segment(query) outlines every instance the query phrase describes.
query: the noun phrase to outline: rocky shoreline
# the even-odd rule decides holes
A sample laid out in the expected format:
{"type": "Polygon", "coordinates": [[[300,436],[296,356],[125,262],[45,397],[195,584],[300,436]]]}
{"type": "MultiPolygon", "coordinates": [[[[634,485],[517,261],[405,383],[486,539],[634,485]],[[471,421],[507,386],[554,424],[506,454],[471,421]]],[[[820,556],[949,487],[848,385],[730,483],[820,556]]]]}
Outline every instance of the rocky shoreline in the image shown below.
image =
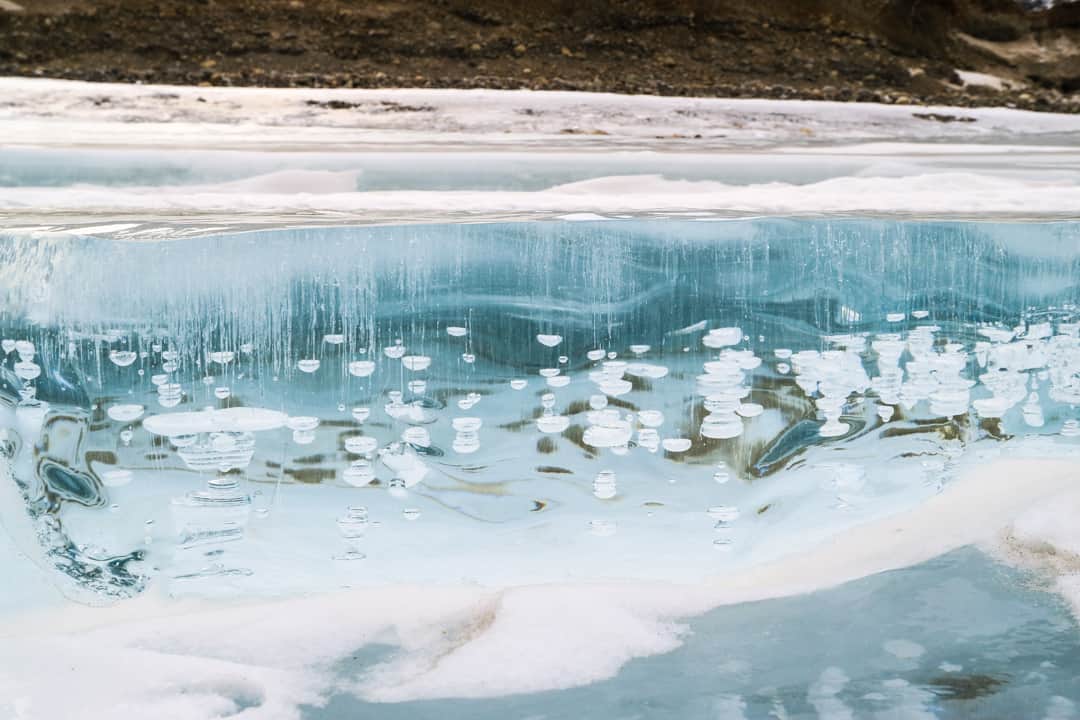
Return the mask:
{"type": "Polygon", "coordinates": [[[0,74],[115,82],[219,86],[326,87],[516,88],[689,96],[781,98],[965,106],[1002,106],[1061,112],[1080,112],[1080,3],[1061,3],[1047,10],[1027,10],[1012,0],[857,0],[844,3],[731,0],[655,0],[648,2],[571,3],[566,0],[535,0],[527,5],[501,0],[395,0],[389,3],[334,0],[165,0],[151,4],[132,0],[36,0],[31,9],[9,1],[0,6],[0,74]]]}

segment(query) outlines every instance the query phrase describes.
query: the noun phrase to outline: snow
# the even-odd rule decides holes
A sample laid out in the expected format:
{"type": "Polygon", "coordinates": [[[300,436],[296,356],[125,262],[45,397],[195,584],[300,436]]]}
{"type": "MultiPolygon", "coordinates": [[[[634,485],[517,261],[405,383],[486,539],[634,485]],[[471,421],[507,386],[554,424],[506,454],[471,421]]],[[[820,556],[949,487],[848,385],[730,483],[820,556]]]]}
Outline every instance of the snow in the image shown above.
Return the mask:
{"type": "MultiPolygon", "coordinates": [[[[271,214],[300,216],[305,224],[324,218],[337,222],[417,221],[462,218],[476,220],[501,217],[566,217],[581,219],[604,215],[700,212],[699,219],[763,214],[806,215],[825,213],[875,215],[898,214],[959,217],[1016,216],[1074,216],[1080,205],[1080,172],[1071,170],[1043,175],[988,171],[928,171],[918,168],[881,167],[864,174],[837,177],[813,183],[770,182],[739,185],[714,181],[672,180],[659,175],[610,176],[557,185],[537,191],[420,190],[340,191],[355,182],[353,173],[289,171],[232,183],[205,186],[6,188],[0,197],[0,211],[22,224],[24,212],[36,218],[59,214],[88,219],[103,215],[150,219],[233,216],[233,221],[260,220],[271,214]]],[[[143,224],[92,227],[84,233],[136,237],[147,229],[143,224]]]]}
{"type": "Polygon", "coordinates": [[[974,71],[958,70],[955,72],[960,78],[963,85],[967,86],[986,87],[1000,91],[1011,87],[1011,83],[1001,77],[991,74],[974,71]]]}
{"type": "Polygon", "coordinates": [[[1075,616],[1080,619],[1080,530],[1076,522],[1076,513],[1080,511],[1080,488],[1074,484],[1044,501],[1030,507],[1018,516],[994,543],[993,548],[1004,560],[1036,571],[1049,578],[1053,588],[1068,601],[1075,616]]]}
{"type": "MultiPolygon", "coordinates": [[[[350,691],[365,699],[385,702],[448,697],[484,697],[571,687],[613,676],[629,659],[669,651],[679,645],[684,628],[678,620],[721,605],[800,593],[926,560],[958,547],[988,541],[1031,509],[1049,507],[1074,486],[1078,461],[1019,458],[972,462],[942,493],[905,512],[848,529],[821,542],[806,541],[777,559],[695,585],[593,579],[543,585],[395,585],[257,602],[170,600],[151,594],[111,608],[32,606],[0,623],[0,694],[11,716],[25,720],[76,715],[89,719],[151,714],[165,718],[208,717],[248,705],[243,718],[298,718],[300,704],[317,704],[332,691],[350,691]],[[376,641],[397,646],[399,650],[368,673],[341,686],[331,670],[333,663],[376,641]],[[63,657],[65,693],[54,693],[57,657],[63,657]],[[139,684],[117,683],[116,678],[137,665],[141,675],[139,684]]],[[[910,657],[918,648],[899,638],[889,651],[910,657]]]]}
{"type": "Polygon", "coordinates": [[[34,168],[55,166],[57,152],[68,153],[76,169],[66,185],[41,187],[16,175],[0,195],[0,223],[65,231],[74,223],[90,224],[96,234],[145,239],[176,235],[160,223],[182,221],[186,226],[258,224],[409,222],[696,212],[704,218],[761,214],[907,214],[960,217],[1013,216],[1074,216],[1080,201],[1080,150],[1071,140],[1080,129],[1080,117],[994,108],[943,108],[797,101],[629,96],[559,92],[460,90],[337,90],[177,87],[102,84],[0,77],[0,154],[34,168]],[[87,175],[151,167],[161,166],[164,179],[143,185],[79,179],[87,175]],[[965,122],[943,122],[925,117],[961,117],[965,122]],[[193,179],[175,184],[181,170],[193,179]]]}
{"type": "Polygon", "coordinates": [[[564,92],[401,89],[301,89],[217,88],[106,84],[23,78],[0,78],[0,120],[5,144],[42,146],[181,147],[294,150],[332,147],[337,150],[380,149],[422,150],[437,147],[504,148],[657,148],[705,150],[823,143],[832,145],[879,141],[1013,142],[1080,131],[1080,116],[993,108],[966,108],[755,99],[687,98],[564,92]],[[974,119],[969,122],[940,122],[915,116],[930,113],[974,119]],[[326,106],[329,101],[351,105],[341,110],[326,106]]]}

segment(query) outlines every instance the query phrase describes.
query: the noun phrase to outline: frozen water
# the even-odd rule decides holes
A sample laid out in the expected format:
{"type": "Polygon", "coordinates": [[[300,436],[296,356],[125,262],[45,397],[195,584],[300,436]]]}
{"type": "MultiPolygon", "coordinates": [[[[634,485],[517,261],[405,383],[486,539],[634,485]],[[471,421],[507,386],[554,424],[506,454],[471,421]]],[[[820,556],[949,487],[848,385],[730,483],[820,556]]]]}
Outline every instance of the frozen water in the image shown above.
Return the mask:
{"type": "MultiPolygon", "coordinates": [[[[419,525],[457,527],[465,544],[499,526],[499,544],[546,542],[546,535],[578,537],[587,521],[643,544],[665,539],[639,560],[607,565],[602,549],[583,552],[569,563],[631,577],[699,577],[758,553],[776,554],[808,527],[820,532],[907,507],[943,487],[965,452],[1036,433],[1069,450],[1080,402],[1080,311],[1076,308],[1080,226],[1072,223],[998,223],[779,219],[702,223],[668,220],[283,230],[146,243],[12,233],[3,236],[4,427],[23,450],[8,459],[34,522],[49,524],[43,547],[56,569],[104,600],[132,595],[154,577],[177,578],[166,510],[174,499],[262,489],[278,522],[271,545],[306,552],[342,503],[362,502],[375,519],[413,507],[419,525]],[[723,561],[698,554],[716,539],[687,515],[720,506],[751,508],[723,539],[734,551],[723,561]],[[162,529],[150,547],[120,529],[149,520],[162,529]],[[860,482],[839,481],[833,468],[839,452],[860,482]],[[682,560],[656,568],[648,557],[678,547],[682,560]],[[96,561],[105,569],[87,581],[85,565],[96,561]],[[527,375],[544,379],[528,392],[527,375]]],[[[431,574],[400,553],[371,577],[406,581],[431,574]]],[[[253,592],[293,586],[248,559],[253,592]]]]}
{"type": "MultiPolygon", "coordinates": [[[[958,720],[966,718],[1076,718],[1080,686],[1074,670],[1080,660],[1077,626],[1062,603],[1023,586],[1026,578],[967,549],[913,568],[864,579],[840,588],[802,597],[723,608],[690,621],[683,646],[669,654],[631,661],[616,677],[581,688],[489,699],[426,700],[389,704],[368,703],[349,692],[338,692],[325,707],[307,707],[304,717],[313,720],[339,720],[370,715],[388,719],[495,720],[536,717],[617,718],[638,716],[666,720],[736,720],[742,718],[896,718],[958,720]]],[[[395,647],[372,646],[354,653],[334,669],[348,687],[394,659],[395,647]]]]}
{"type": "MultiPolygon", "coordinates": [[[[1074,457],[1080,424],[1080,224],[778,218],[716,222],[641,219],[289,229],[137,242],[71,234],[0,231],[0,474],[10,492],[0,517],[17,547],[69,598],[94,606],[146,601],[156,588],[173,598],[270,598],[358,587],[468,582],[493,587],[606,579],[696,583],[740,577],[851,529],[923,507],[948,491],[962,468],[999,453],[1074,457]]],[[[919,616],[828,662],[750,672],[739,658],[797,657],[818,639],[798,634],[723,657],[686,645],[721,676],[705,693],[699,673],[681,705],[655,686],[640,692],[666,696],[673,717],[715,717],[721,710],[746,714],[942,712],[943,692],[976,692],[995,711],[1035,697],[1050,713],[1069,713],[1070,675],[1031,668],[1051,678],[1041,693],[1027,675],[1002,681],[1000,656],[945,646],[932,635],[951,607],[942,599],[940,615],[919,616]]],[[[665,615],[639,637],[615,622],[638,617],[618,602],[596,611],[632,649],[582,680],[516,678],[504,687],[528,689],[613,677],[565,699],[612,691],[651,703],[628,689],[638,666],[616,673],[628,658],[673,650],[683,636],[665,615]]],[[[445,687],[388,684],[360,696],[397,699],[455,694],[445,687]]],[[[526,697],[462,709],[466,716],[510,717],[534,701],[526,697]]],[[[357,693],[344,693],[311,717],[348,716],[357,693]]],[[[990,583],[985,561],[966,556],[951,567],[990,583]]],[[[1026,648],[1021,632],[1003,625],[986,632],[1026,648]]],[[[937,574],[925,582],[931,595],[951,586],[937,574]]],[[[838,622],[829,607],[813,607],[823,624],[838,622]]],[[[1009,591],[986,591],[1014,610],[1009,591]]],[[[774,612],[755,603],[737,613],[774,612]]],[[[482,613],[465,625],[497,623],[482,613]]]]}

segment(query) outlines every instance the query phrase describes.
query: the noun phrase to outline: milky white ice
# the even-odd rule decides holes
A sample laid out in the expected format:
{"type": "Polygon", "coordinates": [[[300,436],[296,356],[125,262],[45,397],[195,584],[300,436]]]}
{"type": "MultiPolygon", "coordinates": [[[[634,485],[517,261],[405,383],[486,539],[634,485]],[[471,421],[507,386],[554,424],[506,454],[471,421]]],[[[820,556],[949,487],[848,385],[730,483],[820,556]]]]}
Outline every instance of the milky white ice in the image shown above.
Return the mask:
{"type": "Polygon", "coordinates": [[[0,164],[8,169],[0,177],[0,216],[7,224],[46,230],[65,229],[56,223],[90,223],[102,215],[133,221],[96,233],[141,240],[155,236],[157,221],[183,217],[189,224],[229,217],[231,222],[320,222],[383,222],[520,217],[600,218],[621,215],[698,213],[701,219],[748,214],[897,213],[939,216],[1075,216],[1080,205],[1080,117],[1010,110],[849,104],[822,102],[675,98],[525,91],[246,89],[87,84],[52,80],[0,78],[0,164]],[[156,153],[163,177],[145,186],[124,169],[142,149],[156,153]],[[41,186],[39,169],[67,165],[71,180],[41,186]],[[498,181],[513,167],[527,167],[533,184],[498,181]],[[239,154],[209,158],[210,149],[239,154]]]}

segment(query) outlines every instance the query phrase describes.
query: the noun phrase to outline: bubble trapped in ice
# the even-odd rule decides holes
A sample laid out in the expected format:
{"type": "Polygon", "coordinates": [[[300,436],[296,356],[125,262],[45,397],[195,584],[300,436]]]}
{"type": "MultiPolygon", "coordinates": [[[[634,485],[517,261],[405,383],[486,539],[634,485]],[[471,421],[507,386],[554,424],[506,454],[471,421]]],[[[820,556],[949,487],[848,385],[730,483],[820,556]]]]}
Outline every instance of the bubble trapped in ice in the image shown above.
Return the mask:
{"type": "Polygon", "coordinates": [[[149,580],[135,569],[155,566],[164,582],[278,589],[291,580],[312,590],[332,587],[331,557],[367,556],[355,570],[375,568],[401,580],[420,555],[447,569],[495,541],[523,552],[557,552],[533,535],[538,523],[569,543],[552,567],[583,567],[595,548],[614,547],[656,572],[676,572],[664,558],[677,551],[688,569],[743,562],[757,545],[801,536],[808,527],[837,527],[933,495],[974,448],[1005,446],[1027,436],[1068,445],[1080,437],[1080,316],[1071,278],[1080,270],[1080,235],[1072,222],[1039,226],[906,221],[759,219],[720,223],[609,221],[603,225],[536,223],[277,230],[258,234],[272,264],[251,256],[244,234],[170,240],[170,253],[183,248],[191,283],[167,282],[176,272],[163,243],[5,239],[23,271],[2,311],[4,432],[19,432],[17,476],[24,487],[58,487],[53,504],[26,501],[27,512],[61,528],[47,538],[54,569],[102,598],[139,594],[149,580]],[[139,550],[146,564],[86,572],[96,557],[122,557],[139,550]],[[171,551],[176,547],[224,549],[216,569],[171,551]],[[276,548],[291,548],[277,559],[307,557],[305,573],[277,574],[272,562],[276,548]],[[46,273],[56,291],[43,311],[29,287],[46,273]],[[1053,233],[1063,251],[1053,258],[1040,255],[1039,234],[1053,233]],[[836,471],[836,452],[859,458],[863,471],[836,471]],[[680,508],[698,508],[698,521],[664,526],[680,508]],[[142,523],[158,516],[154,541],[146,546],[142,523]],[[365,526],[359,549],[339,530],[365,526]],[[103,267],[126,283],[89,282],[103,267]],[[338,524],[358,502],[371,516],[338,524]],[[171,514],[183,521],[174,539],[164,529],[171,514]],[[27,462],[34,447],[48,450],[36,463],[27,462]],[[428,532],[461,540],[431,543],[428,532]],[[648,540],[662,526],[663,543],[648,540]]]}

